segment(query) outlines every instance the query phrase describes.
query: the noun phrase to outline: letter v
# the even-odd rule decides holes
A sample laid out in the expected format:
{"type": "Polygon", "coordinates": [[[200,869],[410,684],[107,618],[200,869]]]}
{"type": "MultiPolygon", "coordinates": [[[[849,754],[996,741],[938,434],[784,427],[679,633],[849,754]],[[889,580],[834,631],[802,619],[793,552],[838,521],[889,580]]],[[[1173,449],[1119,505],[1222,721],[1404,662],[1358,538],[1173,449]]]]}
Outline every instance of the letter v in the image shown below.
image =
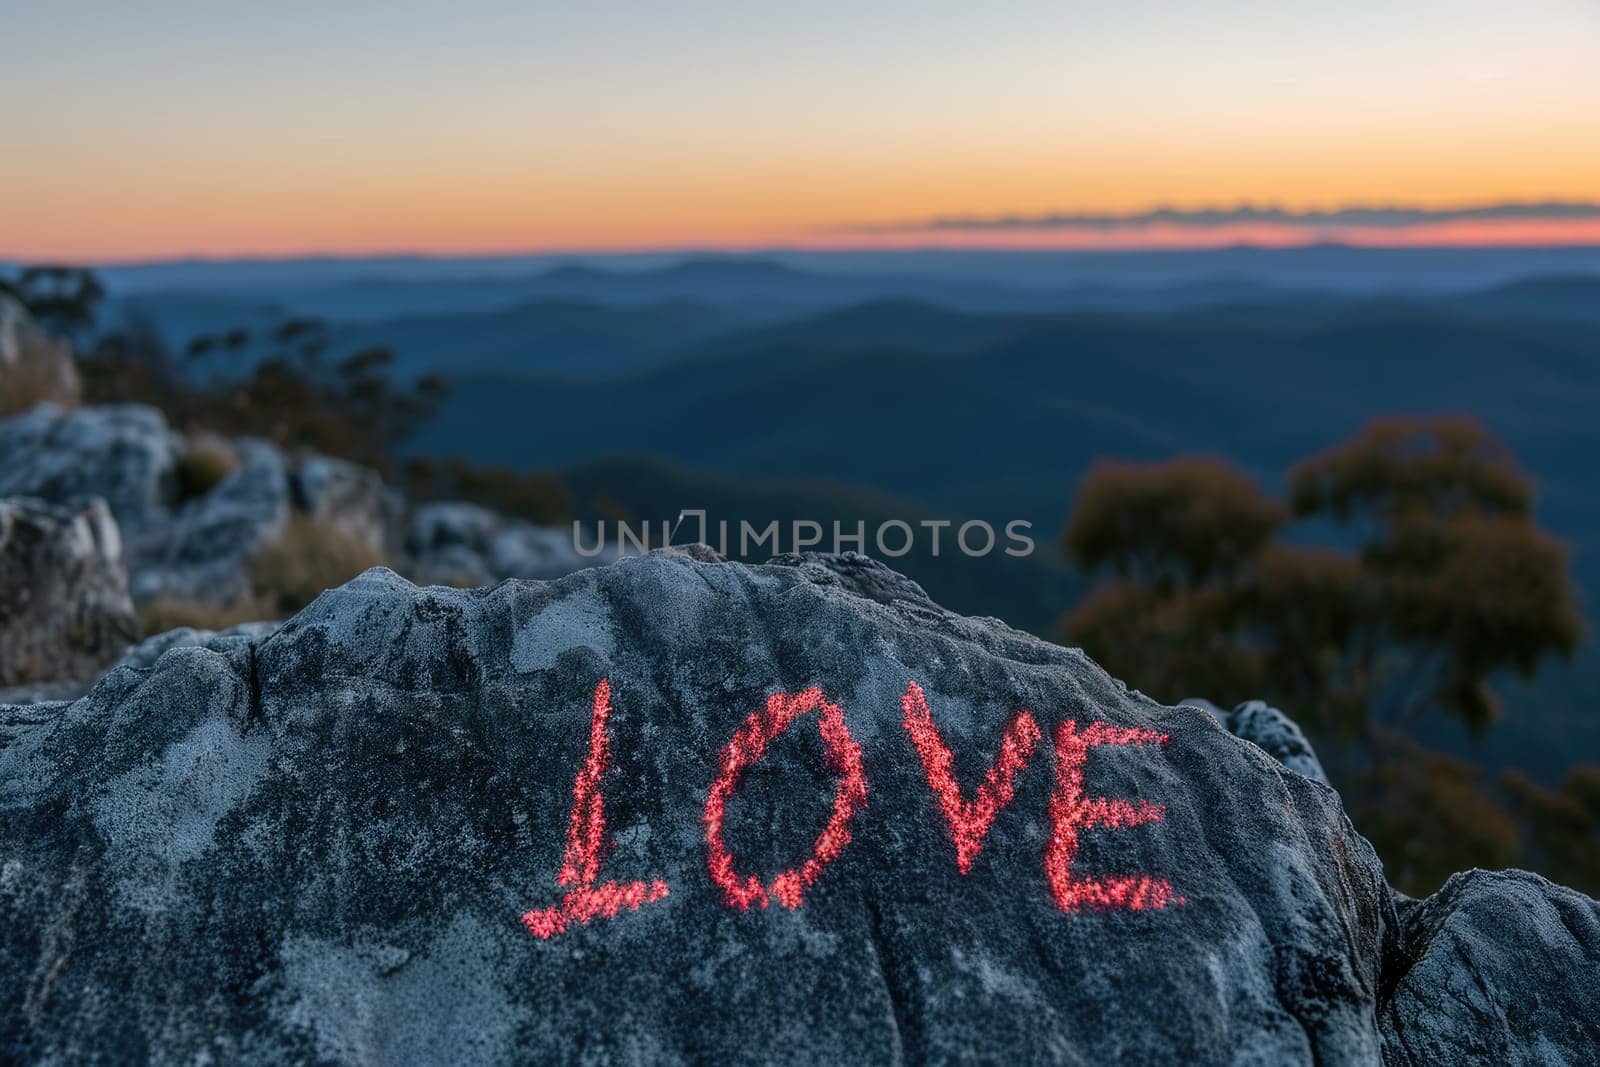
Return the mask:
{"type": "Polygon", "coordinates": [[[564,932],[571,922],[587,923],[596,918],[614,918],[624,907],[634,910],[668,896],[668,886],[664,880],[598,883],[600,866],[606,843],[606,825],[601,780],[611,761],[607,722],[612,710],[609,680],[602,679],[594,691],[589,753],[575,781],[563,863],[557,883],[570,889],[559,907],[530,910],[520,920],[533,936],[546,940],[564,932]]]}
{"type": "Polygon", "coordinates": [[[964,801],[952,771],[952,754],[932,720],[923,690],[916,681],[911,681],[902,697],[903,723],[920,757],[928,782],[948,825],[955,846],[958,871],[965,875],[970,869],[997,814],[1010,803],[1014,795],[1013,778],[1028,764],[1043,733],[1028,710],[1019,710],[1005,726],[998,756],[989,768],[972,801],[964,801]]]}

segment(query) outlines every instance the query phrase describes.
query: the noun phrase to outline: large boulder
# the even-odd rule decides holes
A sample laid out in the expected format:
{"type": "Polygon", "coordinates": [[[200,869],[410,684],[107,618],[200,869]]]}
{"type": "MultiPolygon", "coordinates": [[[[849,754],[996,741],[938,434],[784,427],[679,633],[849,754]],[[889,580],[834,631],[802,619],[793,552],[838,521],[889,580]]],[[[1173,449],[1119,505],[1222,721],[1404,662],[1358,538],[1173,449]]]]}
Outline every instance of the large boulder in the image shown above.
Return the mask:
{"type": "Polygon", "coordinates": [[[52,337],[33,322],[25,307],[13,297],[0,292],[0,413],[20,410],[44,402],[69,406],[77,403],[81,393],[81,384],[70,346],[66,341],[52,337]]]}
{"type": "Polygon", "coordinates": [[[211,490],[176,507],[166,524],[148,529],[130,543],[132,593],[141,601],[167,597],[188,601],[237,604],[252,597],[249,563],[262,547],[280,536],[292,510],[287,464],[281,451],[268,442],[241,438],[231,443],[240,458],[239,465],[211,490]]]}
{"type": "Polygon", "coordinates": [[[177,496],[176,464],[182,439],[170,430],[159,410],[139,405],[117,405],[67,410],[47,403],[0,422],[0,496],[31,496],[66,506],[82,506],[97,498],[106,501],[129,543],[170,520],[170,508],[177,496]]]}
{"type": "Polygon", "coordinates": [[[94,501],[82,509],[62,508],[28,498],[0,499],[0,686],[13,687],[34,683],[91,678],[121,655],[137,631],[116,522],[103,502],[94,501]]]}
{"type": "Polygon", "coordinates": [[[1600,1001],[1600,902],[1527,872],[1474,870],[1453,876],[1437,893],[1423,901],[1402,900],[1399,943],[1390,962],[1382,1020],[1388,1059],[1394,1062],[1421,1064],[1470,1063],[1595,1063],[1600,1056],[1600,1021],[1595,1010],[1600,1001]]]}
{"type": "Polygon", "coordinates": [[[1367,1063],[1481,1048],[1508,1062],[1593,1061],[1599,1053],[1596,903],[1527,877],[1506,886],[1480,877],[1430,914],[1393,895],[1331,788],[1292,771],[1197,708],[1166,708],[1116,683],[1081,653],[936,607],[912,585],[862,560],[801,559],[758,568],[660,552],[545,583],[512,581],[485,590],[422,589],[379,569],[325,595],[269,637],[168,650],[150,668],[118,667],[78,702],[0,712],[0,1059],[249,1062],[898,1061],[1367,1063]]]}
{"type": "Polygon", "coordinates": [[[376,555],[382,556],[398,546],[401,539],[405,502],[397,491],[387,486],[377,472],[350,462],[307,452],[299,452],[294,458],[290,481],[295,508],[313,522],[339,531],[355,540],[376,555]]]}

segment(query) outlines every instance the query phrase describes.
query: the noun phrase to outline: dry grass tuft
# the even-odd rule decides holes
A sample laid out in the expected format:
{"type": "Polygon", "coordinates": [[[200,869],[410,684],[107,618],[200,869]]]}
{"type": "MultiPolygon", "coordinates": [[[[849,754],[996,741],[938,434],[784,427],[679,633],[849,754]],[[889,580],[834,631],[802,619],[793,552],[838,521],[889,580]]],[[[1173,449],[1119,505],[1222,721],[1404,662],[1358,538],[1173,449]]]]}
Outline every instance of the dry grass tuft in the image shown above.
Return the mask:
{"type": "Polygon", "coordinates": [[[191,437],[176,462],[176,476],[180,501],[193,499],[209,492],[239,466],[239,456],[224,439],[208,434],[191,437]]]}
{"type": "Polygon", "coordinates": [[[60,370],[47,362],[37,359],[23,358],[11,363],[0,364],[0,417],[21,413],[41,403],[49,402],[70,406],[75,405],[77,397],[74,391],[64,387],[60,370]]]}
{"type": "Polygon", "coordinates": [[[266,617],[281,618],[300,610],[326,589],[342,584],[370,567],[382,565],[387,561],[367,541],[330,525],[297,515],[288,522],[281,537],[261,550],[251,567],[251,581],[258,600],[269,608],[266,617]]]}

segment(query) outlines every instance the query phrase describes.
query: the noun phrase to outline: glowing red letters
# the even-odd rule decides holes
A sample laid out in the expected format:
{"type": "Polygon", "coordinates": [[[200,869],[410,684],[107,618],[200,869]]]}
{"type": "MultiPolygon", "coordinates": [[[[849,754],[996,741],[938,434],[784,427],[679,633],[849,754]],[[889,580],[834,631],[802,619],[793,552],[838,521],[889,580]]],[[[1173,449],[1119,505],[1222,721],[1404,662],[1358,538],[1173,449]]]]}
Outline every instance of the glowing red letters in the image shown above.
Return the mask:
{"type": "MultiPolygon", "coordinates": [[[[850,734],[841,709],[814,686],[795,693],[775,693],[739,726],[721,752],[717,774],[707,795],[702,820],[710,878],[728,905],[742,911],[776,902],[792,910],[802,906],[804,894],[851,842],[851,824],[868,799],[861,749],[850,734]],[[812,710],[818,713],[817,724],[829,769],[838,777],[830,816],[806,860],[764,882],[756,874],[740,874],[724,838],[725,811],[747,769],[762,760],[771,742],[812,710]]],[[[1073,872],[1081,830],[1126,829],[1161,821],[1166,808],[1138,797],[1131,800],[1085,795],[1084,767],[1092,747],[1168,744],[1169,736],[1150,729],[1065,720],[1053,730],[1055,784],[1047,807],[1051,830],[1044,854],[1044,873],[1056,906],[1068,913],[1084,909],[1145,911],[1183,903],[1167,880],[1144,874],[1086,878],[1073,872]]],[[[562,933],[572,924],[612,917],[667,897],[666,881],[600,882],[600,865],[608,843],[601,781],[611,762],[607,722],[612,711],[610,682],[601,679],[594,692],[588,755],[576,778],[559,884],[568,890],[559,907],[529,910],[521,920],[531,934],[544,940],[562,933]]],[[[912,680],[901,698],[903,720],[954,844],[958,872],[968,874],[997,815],[1014,800],[1014,778],[1029,764],[1043,736],[1035,717],[1025,709],[1015,713],[1003,729],[998,753],[969,801],[953,775],[953,756],[933,720],[923,688],[912,680]]]]}
{"type": "Polygon", "coordinates": [[[1094,879],[1076,878],[1070,869],[1077,852],[1079,830],[1092,827],[1125,828],[1149,824],[1163,819],[1165,808],[1140,798],[1134,801],[1084,796],[1083,771],[1089,748],[1106,745],[1166,744],[1170,737],[1149,729],[1120,727],[1097,721],[1081,727],[1069,719],[1055,729],[1056,785],[1048,807],[1052,830],[1045,854],[1045,870],[1055,901],[1062,910],[1070,912],[1084,908],[1142,910],[1159,909],[1170,903],[1182,903],[1166,880],[1140,875],[1094,879]]]}
{"type": "Polygon", "coordinates": [[[972,801],[964,801],[952,771],[952,755],[933,721],[922,687],[912,680],[902,697],[903,723],[917,751],[930,786],[949,827],[956,850],[957,867],[962,875],[968,873],[997,814],[1013,800],[1013,778],[1029,763],[1042,733],[1031,713],[1024,709],[1014,715],[1003,730],[998,757],[988,770],[972,801]]]}
{"type": "Polygon", "coordinates": [[[769,895],[788,908],[797,909],[802,905],[804,891],[814,884],[824,868],[840,855],[851,839],[850,823],[868,797],[861,750],[850,734],[839,706],[826,700],[818,687],[811,687],[794,694],[774,694],[738,728],[722,751],[719,773],[707,797],[703,819],[710,875],[728,904],[742,910],[769,904],[769,895]],[[798,717],[812,710],[819,711],[818,726],[830,768],[840,776],[830,818],[814,844],[812,854],[799,866],[783,871],[766,886],[755,875],[739,875],[722,835],[726,804],[736,791],[744,770],[760,761],[771,741],[791,726],[798,717]]]}
{"type": "Polygon", "coordinates": [[[634,910],[668,896],[669,890],[665,880],[599,883],[600,864],[606,845],[606,822],[601,780],[611,761],[607,721],[612,711],[609,681],[602,678],[594,691],[588,755],[576,778],[563,863],[557,883],[570,889],[558,908],[530,910],[522,916],[522,924],[535,936],[545,940],[565,931],[571,922],[587,923],[598,917],[613,918],[624,908],[634,910]]]}

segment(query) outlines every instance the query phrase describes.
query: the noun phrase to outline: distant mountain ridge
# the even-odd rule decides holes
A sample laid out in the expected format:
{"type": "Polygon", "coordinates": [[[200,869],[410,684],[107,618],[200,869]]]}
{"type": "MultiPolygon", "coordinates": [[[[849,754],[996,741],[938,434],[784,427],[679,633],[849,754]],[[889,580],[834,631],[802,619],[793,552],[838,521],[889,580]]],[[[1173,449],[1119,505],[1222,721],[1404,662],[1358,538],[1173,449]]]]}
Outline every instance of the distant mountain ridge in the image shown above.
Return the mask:
{"type": "Polygon", "coordinates": [[[335,343],[349,350],[382,345],[395,351],[400,374],[446,373],[457,374],[515,370],[535,361],[541,373],[586,378],[636,372],[744,324],[744,318],[731,309],[684,300],[625,307],[610,307],[576,299],[545,298],[502,310],[470,314],[424,313],[342,326],[332,335],[335,343]]]}
{"type": "Polygon", "coordinates": [[[1486,287],[1533,275],[1600,273],[1600,245],[1441,247],[1365,247],[1325,244],[1282,248],[1241,245],[1219,248],[1126,251],[939,249],[805,251],[777,248],[739,253],[686,249],[624,254],[559,253],[479,256],[395,255],[364,257],[321,256],[278,259],[198,259],[98,265],[110,288],[120,294],[171,288],[247,289],[328,287],[356,280],[476,280],[482,282],[529,276],[567,263],[640,271],[675,265],[689,259],[740,261],[766,260],[820,273],[844,275],[903,275],[1049,289],[1096,283],[1119,287],[1172,285],[1223,277],[1294,288],[1324,288],[1357,293],[1402,287],[1433,292],[1486,287]]]}
{"type": "MultiPolygon", "coordinates": [[[[1492,285],[1435,293],[1424,290],[1350,293],[1235,275],[1136,285],[1099,282],[1047,287],[908,274],[824,273],[774,258],[710,257],[634,266],[568,260],[525,275],[410,278],[363,277],[311,288],[266,286],[154,289],[118,295],[110,318],[134,316],[154,322],[177,348],[194,335],[238,324],[258,326],[289,316],[311,316],[346,325],[353,336],[369,331],[393,344],[406,366],[434,371],[491,366],[540,373],[584,371],[582,352],[587,346],[595,373],[609,374],[663,363],[686,346],[730,333],[727,343],[756,343],[780,333],[807,342],[854,327],[864,332],[851,340],[893,342],[908,319],[940,315],[960,339],[1016,331],[1018,321],[977,322],[970,316],[1057,317],[1064,315],[1185,316],[1227,325],[1297,326],[1432,310],[1446,316],[1522,318],[1586,325],[1600,322],[1600,260],[1591,272],[1519,277],[1492,285]],[[565,328],[554,318],[589,317],[584,344],[542,344],[565,328]],[[452,331],[463,346],[493,348],[494,357],[461,359],[439,341],[452,331]],[[619,332],[601,321],[617,310],[653,313],[618,317],[634,320],[619,332]],[[691,313],[662,314],[662,305],[694,305],[702,321],[688,322],[691,313]],[[526,352],[516,353],[516,331],[527,330],[526,352]]],[[[953,343],[915,328],[906,336],[917,343],[953,343]]]]}

